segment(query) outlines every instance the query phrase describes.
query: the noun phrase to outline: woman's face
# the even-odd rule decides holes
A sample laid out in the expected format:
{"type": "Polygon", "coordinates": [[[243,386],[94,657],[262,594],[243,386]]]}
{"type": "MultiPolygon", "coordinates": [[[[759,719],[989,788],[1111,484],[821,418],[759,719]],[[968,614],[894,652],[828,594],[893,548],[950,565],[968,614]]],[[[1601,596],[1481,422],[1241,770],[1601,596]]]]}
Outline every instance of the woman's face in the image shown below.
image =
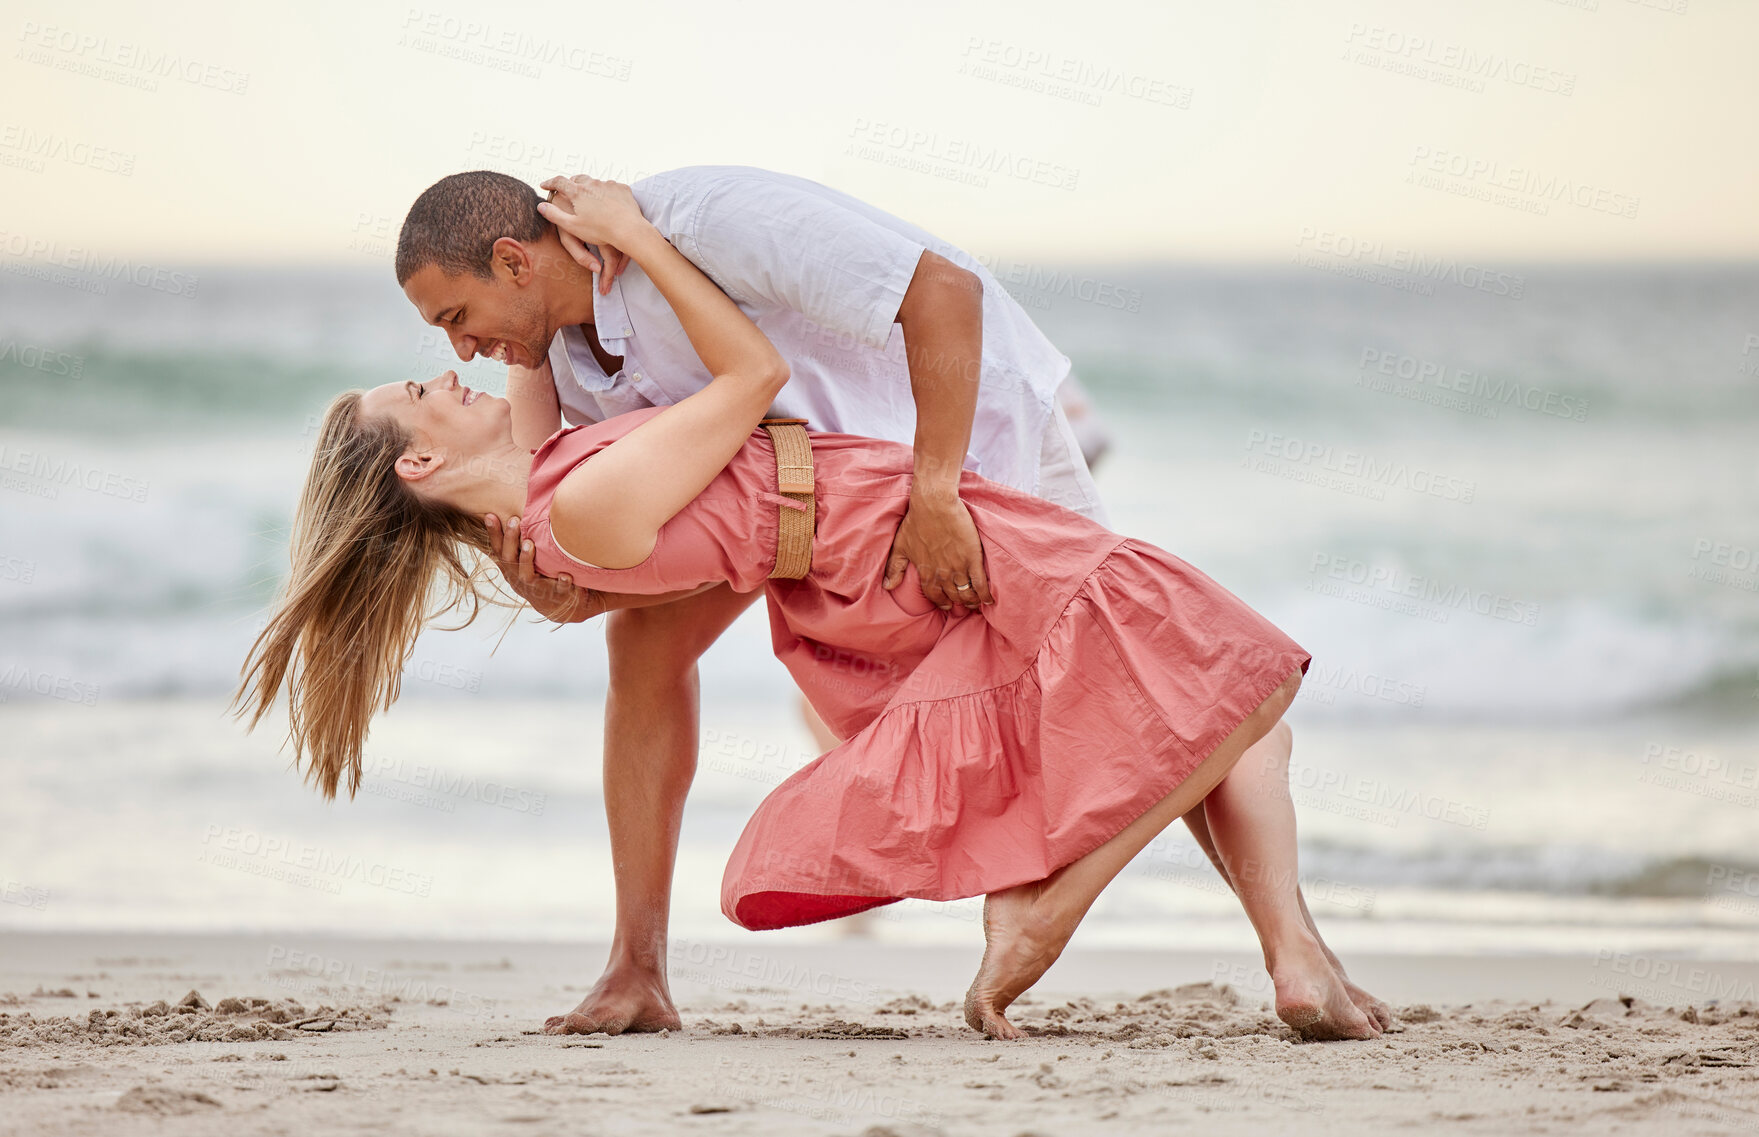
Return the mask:
{"type": "Polygon", "coordinates": [[[511,445],[511,414],[509,401],[462,386],[455,371],[449,371],[427,382],[410,381],[384,384],[365,393],[361,401],[361,414],[372,416],[384,415],[395,419],[409,431],[415,451],[462,465],[466,460],[511,445]]]}

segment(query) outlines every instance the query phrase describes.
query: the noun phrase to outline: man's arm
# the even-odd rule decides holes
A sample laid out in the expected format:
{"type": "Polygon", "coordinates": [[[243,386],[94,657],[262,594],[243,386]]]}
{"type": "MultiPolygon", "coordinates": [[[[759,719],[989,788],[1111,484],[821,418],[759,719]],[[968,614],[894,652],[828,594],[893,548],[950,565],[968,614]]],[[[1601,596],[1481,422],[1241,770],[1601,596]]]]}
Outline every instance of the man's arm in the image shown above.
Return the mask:
{"type": "Polygon", "coordinates": [[[560,408],[550,362],[546,359],[538,369],[528,369],[516,364],[509,366],[506,394],[511,410],[513,436],[516,444],[527,450],[535,450],[561,427],[560,408]]]}
{"type": "Polygon", "coordinates": [[[691,598],[718,587],[718,583],[658,594],[620,594],[576,586],[568,573],[552,579],[540,575],[535,567],[533,542],[521,536],[519,518],[510,518],[504,526],[496,516],[488,515],[485,519],[495,553],[494,559],[506,582],[541,615],[555,623],[576,623],[613,611],[654,606],[691,598]]]}
{"type": "Polygon", "coordinates": [[[976,275],[931,252],[924,250],[896,318],[903,332],[917,417],[910,502],[887,563],[884,587],[896,588],[909,564],[916,564],[925,596],[945,610],[957,602],[972,608],[994,601],[983,565],[981,544],[972,518],[958,496],[961,471],[968,450],[977,401],[982,348],[982,282],[976,275]]]}
{"type": "MultiPolygon", "coordinates": [[[[598,594],[574,587],[568,576],[552,579],[538,575],[531,563],[530,542],[525,542],[526,552],[522,558],[519,518],[508,518],[505,524],[497,516],[489,515],[484,518],[494,558],[507,585],[543,617],[557,623],[580,622],[606,610],[598,594]]],[[[507,395],[511,411],[513,436],[517,445],[533,451],[560,427],[560,412],[550,364],[547,359],[538,370],[512,365],[508,368],[507,395]]]]}
{"type": "Polygon", "coordinates": [[[782,181],[734,174],[706,188],[686,228],[664,234],[733,299],[789,306],[832,334],[848,336],[874,349],[883,348],[895,323],[902,328],[917,415],[915,465],[910,503],[885,567],[885,587],[897,587],[910,563],[917,567],[924,595],[944,610],[959,602],[970,608],[991,600],[977,531],[957,492],[975,414],[982,353],[982,286],[980,277],[846,206],[782,181]]]}

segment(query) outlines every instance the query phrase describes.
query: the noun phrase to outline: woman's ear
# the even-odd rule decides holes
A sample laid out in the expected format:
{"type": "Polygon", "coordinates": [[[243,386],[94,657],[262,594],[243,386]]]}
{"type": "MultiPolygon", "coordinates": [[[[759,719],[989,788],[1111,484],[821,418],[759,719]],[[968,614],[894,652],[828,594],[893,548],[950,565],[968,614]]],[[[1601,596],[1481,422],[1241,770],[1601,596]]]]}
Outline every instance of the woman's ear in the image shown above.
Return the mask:
{"type": "Polygon", "coordinates": [[[419,454],[410,450],[400,457],[395,464],[396,472],[401,479],[411,482],[418,482],[434,474],[444,463],[443,455],[436,454],[419,454]]]}

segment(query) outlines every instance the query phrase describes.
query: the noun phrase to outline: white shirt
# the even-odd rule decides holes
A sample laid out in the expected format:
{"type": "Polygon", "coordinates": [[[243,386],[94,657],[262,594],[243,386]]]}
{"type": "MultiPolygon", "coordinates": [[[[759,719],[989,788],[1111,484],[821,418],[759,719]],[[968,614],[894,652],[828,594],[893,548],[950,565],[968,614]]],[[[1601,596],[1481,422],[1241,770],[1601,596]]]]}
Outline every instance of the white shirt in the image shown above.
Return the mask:
{"type": "MultiPolygon", "coordinates": [[[[676,248],[714,280],[767,335],[790,366],[791,377],[771,413],[805,419],[813,428],[913,443],[916,416],[901,328],[893,321],[925,248],[978,275],[984,288],[980,383],[967,467],[1027,492],[1038,493],[1040,457],[1058,391],[1071,366],[994,277],[973,256],[875,207],[809,180],[748,167],[704,166],[669,171],[638,181],[631,189],[645,216],[676,248]]],[[[578,325],[562,329],[548,348],[562,413],[575,426],[647,406],[673,404],[711,381],[673,311],[639,267],[631,263],[606,296],[594,295],[596,334],[607,353],[624,359],[621,371],[605,376],[578,325]]]]}

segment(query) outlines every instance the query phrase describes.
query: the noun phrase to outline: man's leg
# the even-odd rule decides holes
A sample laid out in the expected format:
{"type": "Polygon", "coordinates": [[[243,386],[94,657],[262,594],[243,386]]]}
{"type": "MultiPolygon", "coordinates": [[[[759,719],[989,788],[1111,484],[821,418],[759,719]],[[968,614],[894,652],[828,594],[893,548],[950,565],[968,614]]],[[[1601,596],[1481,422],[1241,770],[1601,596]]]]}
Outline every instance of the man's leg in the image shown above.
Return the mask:
{"type": "Polygon", "coordinates": [[[604,748],[604,787],[616,890],[616,929],[605,973],[573,1012],[547,1020],[548,1033],[651,1031],[681,1027],[666,984],[666,950],[671,888],[684,804],[695,770],[699,746],[698,658],[760,593],[739,594],[724,586],[681,601],[609,613],[606,631],[610,665],[604,748]]]}
{"type": "Polygon", "coordinates": [[[826,752],[840,744],[841,740],[831,730],[806,697],[802,694],[799,703],[803,720],[807,729],[812,736],[820,754],[826,752]]]}

